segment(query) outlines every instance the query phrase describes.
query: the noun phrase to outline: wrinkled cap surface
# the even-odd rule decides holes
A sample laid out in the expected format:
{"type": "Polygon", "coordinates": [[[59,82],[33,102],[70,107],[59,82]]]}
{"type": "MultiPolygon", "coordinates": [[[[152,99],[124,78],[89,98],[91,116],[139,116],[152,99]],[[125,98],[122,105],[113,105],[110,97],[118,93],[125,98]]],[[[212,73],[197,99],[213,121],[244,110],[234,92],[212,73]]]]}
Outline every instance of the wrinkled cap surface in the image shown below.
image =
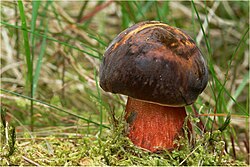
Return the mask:
{"type": "Polygon", "coordinates": [[[170,106],[184,106],[193,103],[197,98],[199,94],[203,91],[207,84],[208,78],[208,71],[204,60],[200,51],[190,36],[185,33],[181,30],[157,21],[149,21],[136,24],[120,33],[112,42],[107,49],[104,55],[100,70],[100,85],[103,90],[109,92],[123,94],[138,99],[170,106]]]}

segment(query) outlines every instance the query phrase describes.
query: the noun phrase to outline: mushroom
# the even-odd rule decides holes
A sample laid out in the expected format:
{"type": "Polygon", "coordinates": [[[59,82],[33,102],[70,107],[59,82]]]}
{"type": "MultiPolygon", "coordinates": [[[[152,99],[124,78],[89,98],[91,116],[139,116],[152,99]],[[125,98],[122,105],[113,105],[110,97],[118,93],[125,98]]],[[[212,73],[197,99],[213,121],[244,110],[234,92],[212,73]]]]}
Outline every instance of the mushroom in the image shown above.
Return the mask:
{"type": "Polygon", "coordinates": [[[100,85],[103,90],[109,92],[122,94],[128,96],[125,118],[129,126],[127,137],[137,146],[146,149],[152,152],[165,149],[169,150],[175,148],[174,140],[183,134],[183,126],[186,115],[185,106],[192,104],[207,85],[208,77],[208,71],[203,57],[201,52],[189,35],[179,29],[157,21],[146,21],[134,25],[128,28],[119,34],[106,49],[100,68],[100,85]]]}

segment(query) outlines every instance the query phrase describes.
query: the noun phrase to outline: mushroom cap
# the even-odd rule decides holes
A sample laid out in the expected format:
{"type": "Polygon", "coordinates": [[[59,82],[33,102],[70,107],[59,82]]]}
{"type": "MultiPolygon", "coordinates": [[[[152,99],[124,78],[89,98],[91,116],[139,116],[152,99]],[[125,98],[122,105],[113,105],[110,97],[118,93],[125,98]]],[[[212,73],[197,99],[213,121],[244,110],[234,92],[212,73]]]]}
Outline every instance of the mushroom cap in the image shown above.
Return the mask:
{"type": "Polygon", "coordinates": [[[169,106],[183,106],[191,104],[196,100],[199,94],[203,91],[207,84],[208,78],[208,71],[201,52],[189,35],[179,29],[157,21],[146,21],[134,25],[121,32],[111,43],[108,47],[104,55],[100,68],[100,85],[103,90],[109,92],[123,94],[137,99],[169,106]]]}

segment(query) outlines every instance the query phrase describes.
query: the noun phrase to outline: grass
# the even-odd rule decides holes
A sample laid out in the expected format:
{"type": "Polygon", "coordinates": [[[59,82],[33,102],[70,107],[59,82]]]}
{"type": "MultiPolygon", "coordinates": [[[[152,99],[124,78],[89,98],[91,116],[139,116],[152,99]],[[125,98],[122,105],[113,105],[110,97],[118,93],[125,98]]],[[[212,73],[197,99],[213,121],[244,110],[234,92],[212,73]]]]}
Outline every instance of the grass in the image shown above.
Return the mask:
{"type": "Polygon", "coordinates": [[[249,160],[249,55],[249,25],[248,18],[249,5],[246,1],[238,2],[229,2],[225,1],[209,2],[141,1],[121,1],[79,2],[37,1],[31,3],[19,0],[20,1],[1,1],[1,108],[2,120],[1,165],[70,165],[159,165],[245,165],[249,160]],[[193,143],[184,138],[177,143],[183,148],[170,153],[152,154],[134,147],[124,135],[123,113],[127,97],[120,95],[112,95],[101,90],[98,83],[99,67],[105,49],[115,36],[127,27],[144,20],[159,20],[182,29],[189,33],[196,41],[207,61],[210,75],[208,86],[193,105],[186,107],[194,128],[193,143]]]}
{"type": "MultiPolygon", "coordinates": [[[[27,68],[27,78],[26,80],[27,90],[29,90],[31,98],[32,98],[34,93],[33,92],[33,56],[30,52],[30,48],[29,39],[27,31],[23,31],[23,35],[25,51],[26,60],[27,68]]],[[[22,29],[27,29],[26,19],[23,5],[22,1],[18,1],[18,6],[19,8],[21,21],[22,25],[22,29]]],[[[31,131],[33,131],[34,121],[33,114],[34,116],[33,109],[33,101],[29,101],[31,102],[30,107],[30,119],[31,131]]]]}

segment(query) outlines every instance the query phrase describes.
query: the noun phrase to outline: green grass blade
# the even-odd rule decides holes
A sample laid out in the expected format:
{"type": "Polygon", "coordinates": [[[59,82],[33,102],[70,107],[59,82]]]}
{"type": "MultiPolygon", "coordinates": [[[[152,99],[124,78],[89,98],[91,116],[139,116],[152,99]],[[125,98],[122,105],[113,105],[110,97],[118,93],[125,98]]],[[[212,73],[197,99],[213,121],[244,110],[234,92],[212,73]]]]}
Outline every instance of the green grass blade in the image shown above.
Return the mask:
{"type": "MultiPolygon", "coordinates": [[[[40,4],[41,1],[32,1],[32,14],[31,27],[31,31],[34,32],[36,31],[36,23],[38,12],[38,11],[40,4]]],[[[32,63],[32,71],[33,69],[33,65],[34,61],[33,63],[34,58],[35,42],[35,37],[32,33],[31,35],[31,45],[32,51],[31,49],[32,63]]],[[[34,95],[34,87],[36,87],[36,85],[34,85],[34,77],[32,80],[31,88],[32,86],[31,91],[31,97],[35,96],[34,95]]]]}
{"type": "Polygon", "coordinates": [[[231,63],[232,65],[233,59],[234,59],[236,54],[238,51],[240,47],[243,42],[243,41],[248,34],[249,30],[249,26],[248,28],[244,34],[243,35],[237,46],[232,55],[229,62],[226,74],[225,77],[226,75],[225,79],[225,81],[228,75],[229,70],[231,67],[231,63]]]}
{"type": "Polygon", "coordinates": [[[162,21],[166,23],[168,23],[169,22],[167,18],[167,16],[168,16],[170,11],[169,8],[170,8],[169,5],[169,1],[163,1],[163,6],[161,15],[162,17],[162,21]]]}
{"type": "Polygon", "coordinates": [[[128,13],[129,13],[126,9],[126,2],[121,2],[121,6],[122,16],[122,21],[121,19],[122,23],[122,29],[126,29],[129,25],[130,21],[130,18],[128,13]]]}
{"type": "MultiPolygon", "coordinates": [[[[41,46],[41,51],[40,51],[36,66],[34,77],[33,84],[33,97],[35,94],[38,82],[39,76],[40,76],[40,72],[42,64],[42,60],[46,49],[46,37],[43,37],[42,43],[41,46]]],[[[47,23],[47,27],[46,25],[45,35],[47,34],[48,28],[48,20],[47,23]]]]}
{"type": "MultiPolygon", "coordinates": [[[[31,98],[35,97],[34,96],[34,86],[33,82],[34,84],[33,71],[34,61],[35,53],[34,55],[35,45],[35,37],[32,33],[30,38],[31,42],[31,58],[32,72],[31,89],[31,98]]],[[[32,12],[31,27],[31,31],[34,32],[36,31],[36,21],[38,13],[38,10],[40,5],[40,1],[33,1],[32,4],[32,12]]],[[[31,131],[33,131],[34,119],[33,114],[34,116],[33,101],[29,101],[31,102],[30,106],[31,116],[31,131]]]]}
{"type": "MultiPolygon", "coordinates": [[[[193,28],[192,26],[193,32],[194,35],[196,32],[195,21],[196,23],[195,19],[194,8],[192,4],[191,4],[192,18],[192,22],[193,28]]],[[[195,42],[197,43],[197,41],[196,37],[197,39],[196,35],[193,37],[195,42]]]]}
{"type": "Polygon", "coordinates": [[[45,35],[40,33],[35,32],[31,32],[33,31],[27,29],[23,29],[19,26],[17,26],[7,23],[3,21],[0,21],[0,23],[14,28],[22,29],[24,31],[32,33],[37,36],[42,37],[47,37],[45,38],[51,41],[56,42],[63,45],[71,48],[81,52],[85,53],[90,56],[98,59],[101,60],[101,58],[100,57],[93,54],[77,47],[69,44],[67,42],[63,42],[51,37],[45,35]]]}
{"type": "MultiPolygon", "coordinates": [[[[24,95],[22,95],[18,93],[14,92],[4,89],[0,88],[0,90],[6,93],[14,95],[20,97],[27,99],[31,101],[33,101],[47,106],[53,109],[57,110],[61,112],[63,112],[70,115],[83,120],[89,123],[96,124],[94,125],[101,126],[99,123],[93,121],[78,115],[71,112],[65,110],[53,105],[47,103],[40,100],[35,99],[24,95]]],[[[102,124],[102,127],[109,129],[110,129],[110,127],[102,124]]]]}
{"type": "Polygon", "coordinates": [[[18,0],[18,5],[20,13],[21,23],[21,27],[23,34],[24,41],[24,45],[26,60],[28,71],[28,83],[32,83],[32,59],[30,51],[29,39],[28,34],[27,28],[26,19],[25,13],[22,1],[20,0],[18,0]]]}
{"type": "Polygon", "coordinates": [[[211,55],[211,47],[207,37],[204,29],[202,25],[202,22],[200,18],[199,14],[193,1],[193,0],[191,2],[197,16],[201,29],[202,30],[205,41],[209,55],[211,55]]]}
{"type": "Polygon", "coordinates": [[[49,12],[49,6],[52,5],[53,0],[52,2],[52,0],[48,0],[46,3],[44,8],[41,14],[41,17],[44,19],[41,19],[39,26],[40,27],[44,26],[43,25],[43,21],[47,19],[44,18],[48,18],[47,17],[46,13],[49,12]]]}
{"type": "MultiPolygon", "coordinates": [[[[33,83],[32,87],[33,85],[33,97],[35,94],[36,90],[40,74],[41,67],[42,65],[42,61],[46,48],[46,40],[48,29],[48,19],[47,21],[45,31],[45,32],[44,36],[45,35],[42,40],[41,48],[38,58],[36,65],[34,76],[33,83]]],[[[52,1],[48,1],[46,4],[43,14],[44,15],[52,1]]],[[[40,25],[44,25],[42,24],[43,20],[42,20],[40,25]]]]}
{"type": "Polygon", "coordinates": [[[217,77],[214,78],[215,80],[218,84],[218,85],[222,87],[222,90],[223,88],[225,92],[231,99],[236,105],[238,108],[239,106],[240,111],[243,113],[244,113],[245,116],[249,116],[249,112],[248,114],[245,109],[236,101],[228,91],[229,90],[224,89],[226,88],[222,86],[222,84],[217,77]]]}
{"type": "Polygon", "coordinates": [[[224,122],[220,128],[217,128],[222,132],[227,128],[231,121],[231,113],[229,112],[224,122]]]}
{"type": "Polygon", "coordinates": [[[155,3],[154,1],[157,15],[156,20],[161,21],[161,16],[160,11],[158,6],[158,2],[156,0],[155,3]]]}
{"type": "Polygon", "coordinates": [[[108,45],[108,44],[99,38],[93,35],[89,34],[88,35],[89,37],[99,42],[99,44],[104,45],[102,46],[107,47],[108,45]]]}
{"type": "Polygon", "coordinates": [[[154,19],[165,22],[166,23],[168,23],[167,17],[169,14],[169,2],[167,1],[160,2],[164,4],[160,4],[160,6],[158,1],[154,1],[155,6],[157,15],[158,16],[154,19]]]}
{"type": "MultiPolygon", "coordinates": [[[[23,4],[21,0],[18,0],[18,4],[20,15],[21,20],[22,24],[20,25],[22,25],[24,42],[25,53],[28,72],[27,78],[26,81],[27,86],[26,87],[30,89],[30,96],[33,97],[33,58],[30,52],[30,48],[28,32],[24,30],[27,30],[26,18],[24,9],[23,4]]],[[[33,107],[33,101],[29,101],[31,102],[30,107],[30,121],[31,131],[33,131],[34,119],[33,114],[34,116],[33,107]]]]}
{"type": "Polygon", "coordinates": [[[138,11],[138,12],[136,16],[137,21],[139,17],[142,17],[144,21],[145,20],[145,16],[142,11],[144,11],[142,9],[144,5],[145,4],[141,4],[146,2],[139,2],[133,1],[133,3],[136,7],[138,11]]]}
{"type": "Polygon", "coordinates": [[[144,1],[140,2],[136,2],[139,3],[139,7],[138,5],[137,7],[140,12],[140,13],[137,14],[137,20],[147,20],[147,16],[144,14],[147,14],[154,4],[154,1],[144,1]]]}
{"type": "Polygon", "coordinates": [[[83,15],[83,13],[85,10],[89,1],[85,1],[81,8],[81,9],[77,17],[77,20],[79,23],[83,15]]]}
{"type": "MultiPolygon", "coordinates": [[[[32,1],[32,14],[31,27],[31,31],[34,32],[36,31],[36,23],[38,12],[38,11],[41,1],[32,1]]],[[[34,55],[35,41],[35,37],[32,33],[31,36],[31,40],[32,52],[32,56],[34,59],[34,55]]]]}
{"type": "MultiPolygon", "coordinates": [[[[241,83],[236,90],[234,95],[233,96],[232,95],[233,99],[237,99],[240,94],[244,89],[247,84],[248,84],[250,75],[250,72],[249,72],[246,74],[245,75],[241,83]]],[[[227,106],[228,110],[232,107],[233,103],[234,103],[232,99],[231,99],[228,104],[227,106]]]]}

